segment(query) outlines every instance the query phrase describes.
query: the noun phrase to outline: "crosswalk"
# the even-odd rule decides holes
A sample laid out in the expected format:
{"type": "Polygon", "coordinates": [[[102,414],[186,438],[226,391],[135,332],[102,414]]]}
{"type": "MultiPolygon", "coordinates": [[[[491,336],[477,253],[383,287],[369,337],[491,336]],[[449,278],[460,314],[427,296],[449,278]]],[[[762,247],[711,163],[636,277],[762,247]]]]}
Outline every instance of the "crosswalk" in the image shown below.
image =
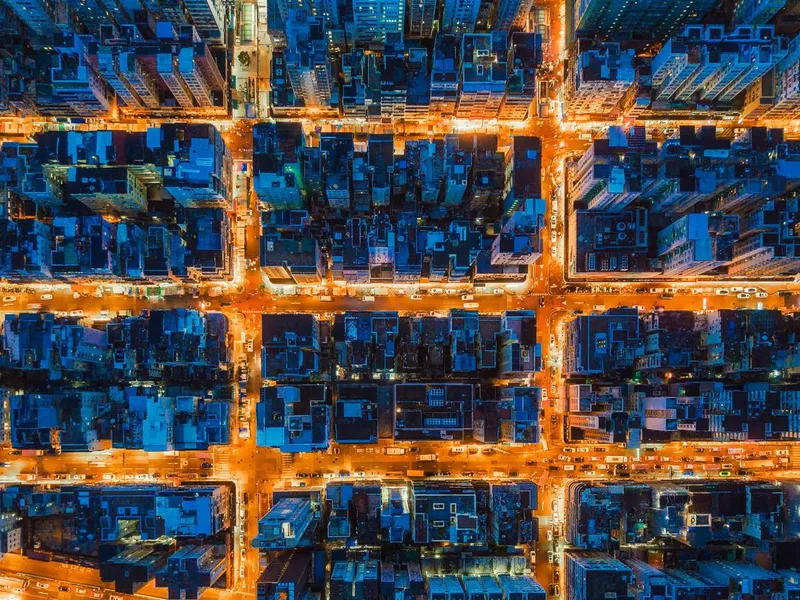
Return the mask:
{"type": "Polygon", "coordinates": [[[289,453],[281,453],[281,468],[282,478],[293,477],[293,454],[289,453]]]}
{"type": "Polygon", "coordinates": [[[219,448],[215,454],[214,467],[214,476],[217,478],[229,478],[231,474],[230,467],[230,453],[227,448],[219,448]]]}
{"type": "Polygon", "coordinates": [[[800,446],[795,444],[790,447],[790,465],[793,470],[800,469],[800,446]]]}

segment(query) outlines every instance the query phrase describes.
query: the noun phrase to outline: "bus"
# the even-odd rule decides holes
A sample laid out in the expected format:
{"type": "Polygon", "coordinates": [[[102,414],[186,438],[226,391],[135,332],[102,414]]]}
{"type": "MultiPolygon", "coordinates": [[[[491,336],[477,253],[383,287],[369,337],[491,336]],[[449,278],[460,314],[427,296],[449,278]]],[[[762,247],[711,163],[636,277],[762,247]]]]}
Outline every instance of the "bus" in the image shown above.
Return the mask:
{"type": "Polygon", "coordinates": [[[26,580],[8,576],[0,575],[0,588],[4,591],[13,592],[19,594],[24,590],[27,584],[26,580]]]}

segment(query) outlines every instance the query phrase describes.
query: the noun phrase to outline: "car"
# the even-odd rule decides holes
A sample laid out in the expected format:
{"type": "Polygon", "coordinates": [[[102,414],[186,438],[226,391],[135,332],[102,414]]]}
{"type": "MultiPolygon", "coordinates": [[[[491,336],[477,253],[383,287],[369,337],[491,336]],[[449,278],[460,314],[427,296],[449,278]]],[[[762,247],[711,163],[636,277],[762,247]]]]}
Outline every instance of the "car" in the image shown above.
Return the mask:
{"type": "Polygon", "coordinates": [[[581,446],[577,448],[577,452],[582,453],[587,453],[589,452],[589,448],[586,446],[581,446]]]}
{"type": "Polygon", "coordinates": [[[482,449],[482,453],[485,454],[490,455],[495,453],[496,452],[495,448],[491,447],[487,447],[482,449]]]}
{"type": "Polygon", "coordinates": [[[748,299],[750,298],[750,294],[746,293],[738,293],[737,296],[738,299],[748,299]]]}
{"type": "Polygon", "coordinates": [[[413,294],[408,297],[412,300],[422,300],[423,296],[420,294],[413,294]]]}
{"type": "Polygon", "coordinates": [[[555,584],[554,587],[554,594],[552,595],[559,596],[560,596],[560,588],[558,584],[555,584]]]}
{"type": "Polygon", "coordinates": [[[338,474],[341,477],[348,477],[350,476],[350,472],[346,470],[340,470],[338,474]]]}
{"type": "Polygon", "coordinates": [[[563,447],[564,452],[571,453],[573,453],[577,450],[573,447],[565,447],[564,449],[563,447]]]}
{"type": "Polygon", "coordinates": [[[63,585],[59,585],[58,588],[59,591],[64,592],[69,592],[70,590],[69,586],[63,585]]]}
{"type": "Polygon", "coordinates": [[[449,471],[441,471],[439,474],[439,476],[446,477],[451,476],[451,472],[449,471]]]}
{"type": "Polygon", "coordinates": [[[83,310],[77,309],[69,312],[69,316],[72,317],[80,317],[84,314],[83,310]]]}
{"type": "Polygon", "coordinates": [[[50,587],[49,583],[37,581],[35,583],[35,587],[41,589],[47,589],[50,587]]]}
{"type": "Polygon", "coordinates": [[[103,594],[100,592],[96,590],[92,590],[91,592],[91,596],[94,598],[103,598],[103,594]]]}
{"type": "Polygon", "coordinates": [[[554,553],[552,550],[548,550],[548,562],[551,564],[553,564],[554,560],[554,553]]]}
{"type": "Polygon", "coordinates": [[[409,449],[410,452],[420,452],[420,447],[416,446],[411,446],[409,449]]]}
{"type": "Polygon", "coordinates": [[[739,286],[734,286],[730,288],[730,291],[733,293],[739,293],[744,291],[744,288],[739,286]]]}
{"type": "Polygon", "coordinates": [[[549,586],[549,594],[550,596],[554,596],[555,594],[555,585],[551,583],[549,586]]]}
{"type": "Polygon", "coordinates": [[[538,465],[538,461],[534,460],[526,460],[526,466],[536,466],[538,465]]]}
{"type": "Polygon", "coordinates": [[[719,471],[719,476],[723,477],[727,477],[731,476],[731,471],[729,470],[723,470],[719,471]]]}
{"type": "Polygon", "coordinates": [[[758,289],[754,287],[747,287],[742,290],[746,293],[754,294],[758,292],[758,289]]]}
{"type": "Polygon", "coordinates": [[[78,595],[85,595],[87,594],[87,590],[83,588],[79,587],[77,587],[76,590],[75,590],[78,595]]]}
{"type": "Polygon", "coordinates": [[[757,292],[756,294],[755,292],[755,297],[761,299],[767,298],[769,294],[766,292],[757,292]]]}
{"type": "Polygon", "coordinates": [[[540,307],[544,307],[545,305],[545,298],[544,296],[540,296],[538,302],[540,307]]]}
{"type": "Polygon", "coordinates": [[[715,292],[716,295],[729,295],[729,290],[724,288],[719,288],[721,289],[716,289],[715,292]]]}
{"type": "Polygon", "coordinates": [[[213,468],[213,464],[210,462],[204,462],[201,464],[201,468],[208,469],[213,468]]]}
{"type": "Polygon", "coordinates": [[[474,300],[474,295],[472,294],[463,294],[461,297],[462,301],[466,301],[465,302],[474,300]]]}
{"type": "Polygon", "coordinates": [[[99,315],[97,316],[95,320],[100,321],[108,321],[112,318],[111,317],[110,311],[106,310],[102,310],[104,311],[100,311],[99,315]]]}
{"type": "Polygon", "coordinates": [[[556,340],[555,335],[551,333],[549,337],[549,343],[551,347],[555,346],[556,344],[556,340]]]}
{"type": "Polygon", "coordinates": [[[547,540],[550,542],[554,541],[553,540],[553,535],[552,530],[548,530],[547,533],[547,540]]]}
{"type": "Polygon", "coordinates": [[[4,296],[3,298],[3,302],[6,303],[12,303],[16,302],[17,298],[14,296],[4,296]]]}
{"type": "Polygon", "coordinates": [[[465,471],[461,473],[462,477],[470,477],[474,476],[474,472],[470,471],[465,471]]]}
{"type": "Polygon", "coordinates": [[[297,478],[308,478],[309,476],[309,474],[304,472],[299,472],[294,476],[297,478]]]}
{"type": "Polygon", "coordinates": [[[51,294],[42,294],[41,296],[40,294],[40,299],[44,301],[48,301],[53,299],[53,295],[51,294]]]}
{"type": "Polygon", "coordinates": [[[474,310],[479,308],[479,303],[475,302],[466,302],[462,305],[465,309],[474,310]]]}

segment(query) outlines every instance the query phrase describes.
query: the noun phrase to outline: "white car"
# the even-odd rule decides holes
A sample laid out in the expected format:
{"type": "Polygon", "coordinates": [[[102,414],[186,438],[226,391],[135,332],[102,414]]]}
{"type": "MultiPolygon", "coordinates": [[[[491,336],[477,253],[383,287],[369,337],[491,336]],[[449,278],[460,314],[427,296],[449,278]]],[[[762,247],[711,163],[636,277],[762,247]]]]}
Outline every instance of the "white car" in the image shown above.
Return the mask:
{"type": "Polygon", "coordinates": [[[72,317],[79,317],[84,315],[83,310],[77,309],[78,310],[74,310],[70,311],[69,315],[72,317]]]}
{"type": "Polygon", "coordinates": [[[750,298],[750,294],[746,293],[738,293],[737,296],[738,299],[748,299],[750,298]]]}
{"type": "MultiPolygon", "coordinates": [[[[40,297],[41,300],[46,301],[54,299],[52,294],[42,294],[40,297]]],[[[85,589],[84,592],[85,594],[85,589]]]]}
{"type": "Polygon", "coordinates": [[[745,288],[737,286],[734,286],[730,288],[730,290],[731,292],[736,293],[743,292],[745,288]]]}
{"type": "Polygon", "coordinates": [[[757,292],[756,294],[755,292],[755,297],[760,299],[767,298],[769,294],[766,292],[757,292]]]}
{"type": "Polygon", "coordinates": [[[716,295],[729,295],[729,290],[724,288],[719,288],[721,289],[716,289],[715,292],[716,295]]]}
{"type": "Polygon", "coordinates": [[[747,287],[742,290],[746,293],[748,293],[753,294],[758,292],[758,289],[754,287],[747,287]]]}
{"type": "Polygon", "coordinates": [[[3,297],[3,302],[6,303],[12,303],[16,302],[17,298],[14,296],[7,296],[3,297]]]}
{"type": "Polygon", "coordinates": [[[424,297],[420,294],[413,294],[408,297],[412,300],[420,300],[424,297]]]}

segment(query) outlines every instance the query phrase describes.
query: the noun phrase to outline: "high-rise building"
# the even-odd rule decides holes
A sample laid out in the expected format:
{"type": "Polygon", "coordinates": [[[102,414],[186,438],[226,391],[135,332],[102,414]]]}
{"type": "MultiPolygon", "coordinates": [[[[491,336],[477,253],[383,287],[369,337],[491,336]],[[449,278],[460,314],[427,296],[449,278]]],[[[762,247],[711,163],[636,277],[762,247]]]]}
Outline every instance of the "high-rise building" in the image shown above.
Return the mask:
{"type": "Polygon", "coordinates": [[[776,36],[772,26],[741,26],[727,34],[721,25],[698,26],[687,26],[681,35],[669,39],[652,63],[652,80],[655,98],[662,101],[701,102],[705,105],[716,103],[728,105],[786,55],[788,50],[785,39],[776,36]]]}
{"type": "Polygon", "coordinates": [[[51,35],[55,28],[55,8],[51,0],[8,0],[4,3],[9,6],[29,29],[36,34],[43,36],[51,35]]]}
{"type": "Polygon", "coordinates": [[[565,552],[565,589],[566,597],[570,600],[607,600],[611,598],[618,600],[625,600],[629,598],[628,586],[632,583],[632,572],[630,568],[618,560],[613,558],[607,554],[599,552],[565,552]]]}
{"type": "Polygon", "coordinates": [[[523,28],[527,22],[530,11],[533,4],[533,0],[500,0],[497,6],[497,11],[491,29],[507,31],[513,27],[519,29],[523,28]]]}
{"type": "Polygon", "coordinates": [[[353,0],[353,16],[355,31],[355,42],[366,45],[375,44],[383,44],[386,40],[387,33],[399,33],[402,39],[405,17],[405,2],[401,0],[353,0]]]}
{"type": "Polygon", "coordinates": [[[451,116],[455,113],[459,85],[458,68],[459,57],[457,39],[455,35],[443,33],[438,33],[434,44],[430,88],[430,109],[431,115],[444,117],[451,116]]]}
{"type": "Polygon", "coordinates": [[[184,5],[186,10],[191,18],[192,22],[201,34],[208,39],[223,43],[226,25],[226,10],[224,0],[184,0],[184,5]]]}
{"type": "Polygon", "coordinates": [[[465,33],[471,33],[474,31],[480,6],[480,2],[472,0],[445,0],[443,9],[442,24],[442,32],[457,35],[461,35],[465,33]]]}
{"type": "Polygon", "coordinates": [[[412,38],[429,38],[433,36],[437,4],[437,0],[408,0],[406,9],[407,13],[408,26],[407,37],[412,38]]]}
{"type": "Polygon", "coordinates": [[[306,9],[291,9],[289,13],[286,29],[288,47],[285,53],[285,62],[287,74],[296,98],[303,100],[306,107],[329,107],[331,102],[332,79],[333,78],[323,17],[310,17],[306,9]]]}
{"type": "Polygon", "coordinates": [[[782,8],[786,5],[786,0],[737,0],[734,9],[734,18],[737,23],[745,25],[760,25],[765,24],[771,20],[777,13],[782,8]]]}
{"type": "Polygon", "coordinates": [[[683,0],[679,2],[660,0],[642,0],[635,2],[627,0],[568,0],[567,5],[567,30],[568,42],[582,34],[594,35],[604,40],[639,40],[645,42],[654,42],[661,41],[687,24],[697,22],[716,5],[716,0],[683,0]]]}
{"type": "Polygon", "coordinates": [[[488,120],[497,118],[505,96],[508,72],[507,55],[507,44],[505,35],[500,31],[483,34],[465,34],[462,39],[461,52],[461,80],[456,117],[474,120],[488,120]]]}
{"type": "Polygon", "coordinates": [[[706,212],[685,215],[659,232],[658,239],[658,253],[662,257],[664,273],[672,275],[689,276],[704,274],[730,262],[733,256],[734,243],[739,236],[739,219],[737,215],[728,215],[710,214],[706,212]]]}
{"type": "Polygon", "coordinates": [[[258,525],[258,534],[252,541],[254,547],[258,548],[281,549],[295,548],[308,542],[303,538],[312,522],[313,515],[311,501],[307,498],[284,498],[276,502],[269,512],[260,519],[258,525]]]}
{"type": "Polygon", "coordinates": [[[617,114],[624,98],[634,89],[635,71],[633,62],[635,53],[632,49],[622,50],[618,43],[597,43],[593,40],[582,40],[574,43],[567,62],[567,71],[564,84],[565,112],[573,116],[593,116],[609,118],[617,114]]]}
{"type": "Polygon", "coordinates": [[[512,35],[509,56],[509,74],[507,82],[505,99],[498,118],[504,120],[521,121],[526,119],[530,111],[531,105],[536,95],[536,69],[540,66],[542,59],[541,36],[537,34],[516,32],[512,35]]]}

